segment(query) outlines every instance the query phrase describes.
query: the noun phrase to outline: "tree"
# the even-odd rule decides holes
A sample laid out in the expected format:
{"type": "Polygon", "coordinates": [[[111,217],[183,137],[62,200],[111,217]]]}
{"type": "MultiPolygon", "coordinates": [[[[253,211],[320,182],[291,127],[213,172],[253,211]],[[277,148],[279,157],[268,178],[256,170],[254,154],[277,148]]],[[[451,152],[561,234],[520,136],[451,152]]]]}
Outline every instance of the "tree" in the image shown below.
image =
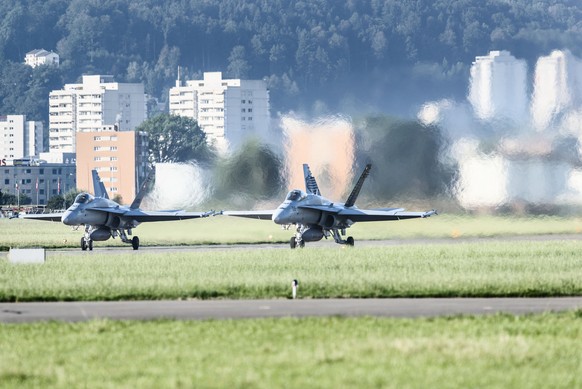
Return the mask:
{"type": "Polygon", "coordinates": [[[358,135],[358,147],[361,151],[359,164],[370,163],[381,168],[381,171],[373,176],[367,184],[367,190],[381,200],[392,199],[398,196],[406,196],[414,198],[428,197],[443,194],[453,184],[454,176],[454,171],[440,162],[439,153],[444,141],[440,135],[437,128],[424,126],[416,121],[404,121],[385,116],[367,117],[358,135]]]}
{"type": "Polygon", "coordinates": [[[215,195],[219,199],[228,199],[238,206],[242,205],[241,201],[260,198],[268,199],[280,194],[284,184],[284,180],[282,176],[283,168],[283,161],[269,147],[253,139],[244,144],[231,156],[224,159],[217,166],[214,176],[217,183],[215,195]]]}
{"type": "Polygon", "coordinates": [[[206,162],[213,158],[214,153],[209,147],[206,141],[206,134],[202,131],[197,122],[193,119],[175,115],[161,114],[143,122],[136,130],[148,132],[149,138],[149,143],[148,147],[149,159],[150,163],[159,162],[184,162],[194,160],[198,162],[206,162]]]}

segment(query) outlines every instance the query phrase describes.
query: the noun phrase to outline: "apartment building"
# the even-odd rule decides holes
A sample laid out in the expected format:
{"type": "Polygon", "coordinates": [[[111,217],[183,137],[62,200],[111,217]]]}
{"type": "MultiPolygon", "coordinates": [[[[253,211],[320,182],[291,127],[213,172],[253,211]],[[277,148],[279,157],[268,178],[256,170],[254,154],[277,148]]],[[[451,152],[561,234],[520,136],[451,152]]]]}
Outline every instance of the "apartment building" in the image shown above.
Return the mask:
{"type": "Polygon", "coordinates": [[[147,173],[147,163],[148,157],[147,150],[148,140],[146,132],[126,131],[117,131],[115,126],[106,126],[96,131],[81,131],[76,134],[77,140],[77,158],[76,162],[77,168],[77,184],[80,189],[93,192],[92,176],[91,170],[96,169],[110,197],[120,195],[124,203],[129,204],[133,200],[147,173]]]}
{"type": "Polygon", "coordinates": [[[81,84],[66,84],[63,89],[50,92],[49,97],[49,144],[50,152],[76,152],[76,139],[75,134],[80,131],[99,131],[105,126],[115,126],[118,131],[128,131],[134,129],[147,119],[146,101],[143,84],[133,83],[116,83],[111,75],[83,75],[81,84]]]}
{"type": "Polygon", "coordinates": [[[468,98],[478,119],[488,120],[502,117],[522,123],[528,118],[527,67],[526,61],[517,59],[507,51],[492,51],[486,56],[477,56],[471,67],[470,72],[471,77],[468,98]]]}
{"type": "Polygon", "coordinates": [[[43,150],[43,126],[42,122],[36,121],[27,121],[25,115],[6,115],[0,117],[0,159],[4,164],[11,165],[14,159],[20,159],[25,157],[38,156],[43,150]]]}
{"type": "Polygon", "coordinates": [[[269,99],[269,93],[265,80],[222,79],[222,72],[205,72],[202,80],[188,80],[184,86],[180,80],[176,81],[176,86],[169,90],[169,113],[195,119],[206,134],[210,144],[214,144],[219,150],[226,151],[238,145],[251,136],[268,139],[270,126],[269,99]]]}

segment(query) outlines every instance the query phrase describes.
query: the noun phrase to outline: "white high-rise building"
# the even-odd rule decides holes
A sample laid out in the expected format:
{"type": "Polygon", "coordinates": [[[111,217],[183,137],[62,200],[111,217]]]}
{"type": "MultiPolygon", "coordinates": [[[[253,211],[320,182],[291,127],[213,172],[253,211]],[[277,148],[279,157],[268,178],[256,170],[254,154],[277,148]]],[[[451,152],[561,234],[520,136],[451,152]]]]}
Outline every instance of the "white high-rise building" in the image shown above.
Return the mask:
{"type": "Polygon", "coordinates": [[[0,116],[0,160],[6,160],[6,163],[10,164],[12,160],[17,159],[34,156],[38,156],[43,150],[43,126],[42,122],[36,121],[26,121],[26,115],[8,115],[4,116],[0,116]]]}
{"type": "Polygon", "coordinates": [[[214,144],[219,150],[227,151],[230,147],[238,145],[250,136],[266,139],[270,128],[269,99],[269,93],[265,80],[222,79],[222,72],[205,72],[202,80],[188,80],[183,87],[178,79],[175,87],[170,89],[169,96],[169,113],[195,119],[207,136],[209,143],[214,144]]]}
{"type": "Polygon", "coordinates": [[[538,131],[543,131],[550,125],[555,117],[566,110],[573,108],[576,109],[582,105],[582,61],[573,55],[568,51],[561,51],[555,50],[549,56],[541,57],[537,60],[534,79],[534,89],[531,108],[533,121],[535,126],[538,131]]]}
{"type": "Polygon", "coordinates": [[[523,123],[527,117],[527,65],[525,60],[518,60],[507,51],[492,51],[486,56],[478,56],[473,63],[470,72],[471,79],[468,99],[473,107],[477,117],[482,120],[489,120],[497,118],[504,118],[523,123]]]}
{"type": "Polygon", "coordinates": [[[49,144],[51,152],[75,152],[75,132],[80,131],[97,131],[106,126],[115,126],[118,131],[126,131],[134,129],[147,119],[146,102],[143,84],[133,83],[118,83],[114,81],[112,76],[102,75],[84,75],[81,84],[66,84],[62,90],[52,91],[49,96],[49,144]]]}

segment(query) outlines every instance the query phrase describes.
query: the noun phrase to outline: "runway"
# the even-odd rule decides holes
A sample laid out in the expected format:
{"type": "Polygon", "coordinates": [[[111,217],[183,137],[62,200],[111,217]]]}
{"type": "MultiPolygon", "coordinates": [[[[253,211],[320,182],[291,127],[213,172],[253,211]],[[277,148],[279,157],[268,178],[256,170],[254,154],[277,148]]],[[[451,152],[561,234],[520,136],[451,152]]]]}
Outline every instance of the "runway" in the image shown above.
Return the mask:
{"type": "MultiPolygon", "coordinates": [[[[131,246],[125,246],[105,247],[95,244],[93,251],[83,251],[79,248],[47,249],[47,257],[58,254],[69,254],[88,255],[102,252],[114,254],[132,253],[160,253],[183,252],[205,252],[239,250],[290,250],[289,243],[243,243],[239,244],[224,244],[169,246],[152,246],[142,245],[138,251],[132,250],[131,246]]],[[[365,247],[390,247],[407,245],[448,244],[479,243],[484,243],[520,241],[539,241],[582,240],[582,234],[561,234],[557,235],[529,235],[485,237],[451,238],[421,238],[378,240],[357,240],[354,248],[365,247]]],[[[306,244],[305,250],[312,248],[343,249],[347,247],[328,240],[324,240],[317,242],[310,242],[306,244]]],[[[7,253],[0,253],[0,258],[5,257],[7,253]]]]}
{"type": "Polygon", "coordinates": [[[367,316],[402,318],[410,318],[461,315],[477,315],[501,313],[520,315],[532,313],[553,312],[578,309],[582,309],[582,297],[565,297],[563,298],[478,298],[362,299],[244,300],[136,301],[104,302],[60,302],[32,303],[0,303],[0,322],[9,323],[18,323],[54,320],[68,322],[74,322],[98,319],[127,320],[144,320],[165,319],[192,320],[303,317],[342,316],[348,317],[367,316]]]}

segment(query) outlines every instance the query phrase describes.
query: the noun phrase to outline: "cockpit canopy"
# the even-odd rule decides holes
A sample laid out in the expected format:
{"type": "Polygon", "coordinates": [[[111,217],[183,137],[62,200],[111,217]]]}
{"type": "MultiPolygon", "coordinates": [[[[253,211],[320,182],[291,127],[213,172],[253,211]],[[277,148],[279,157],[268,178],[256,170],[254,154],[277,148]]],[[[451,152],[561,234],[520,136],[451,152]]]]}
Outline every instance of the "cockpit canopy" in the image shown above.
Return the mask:
{"type": "Polygon", "coordinates": [[[306,196],[306,194],[300,190],[291,190],[287,195],[286,200],[293,201],[297,201],[301,199],[306,196]]]}
{"type": "Polygon", "coordinates": [[[75,199],[75,203],[78,204],[84,204],[89,202],[92,201],[93,197],[88,193],[82,193],[78,195],[77,196],[75,199]]]}

